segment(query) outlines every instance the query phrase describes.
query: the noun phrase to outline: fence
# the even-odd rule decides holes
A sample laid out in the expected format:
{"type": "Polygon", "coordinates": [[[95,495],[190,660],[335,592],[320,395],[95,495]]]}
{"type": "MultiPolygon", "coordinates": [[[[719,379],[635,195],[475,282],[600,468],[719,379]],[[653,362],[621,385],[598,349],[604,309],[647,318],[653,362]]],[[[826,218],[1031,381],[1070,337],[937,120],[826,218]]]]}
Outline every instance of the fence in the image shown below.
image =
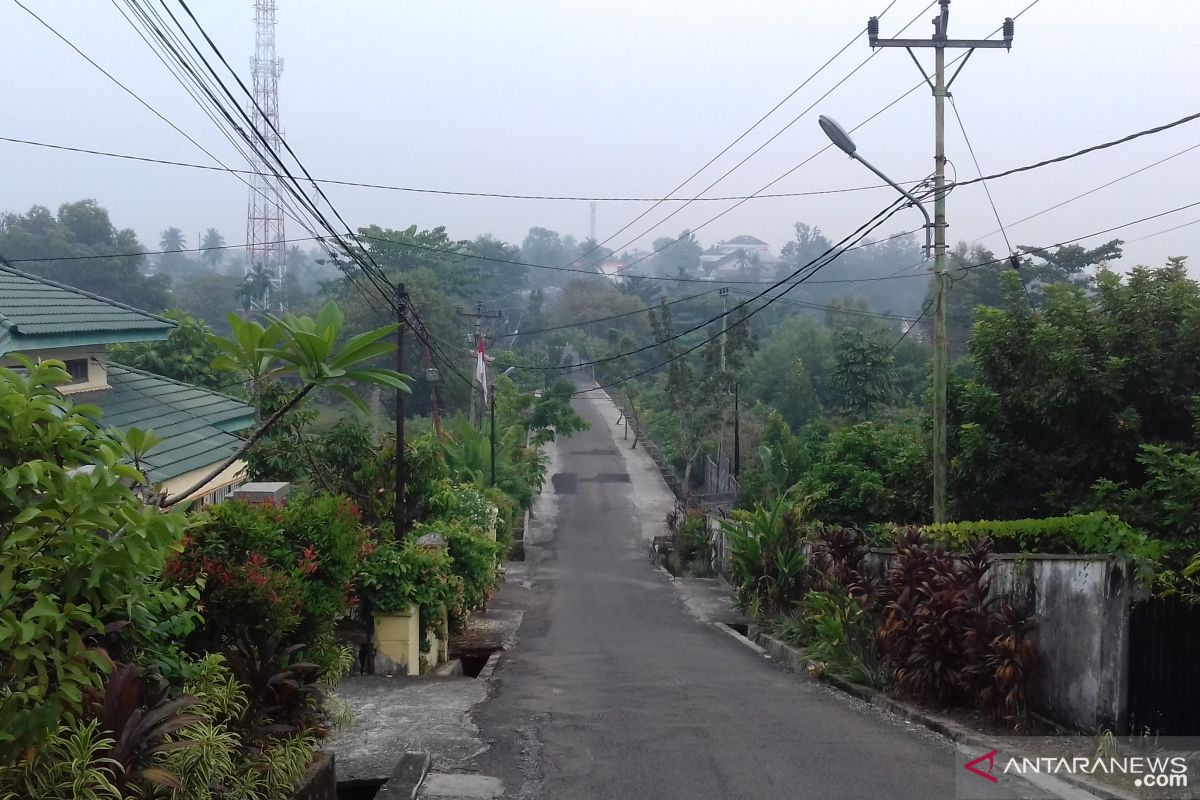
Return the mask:
{"type": "Polygon", "coordinates": [[[1200,736],[1200,681],[1197,674],[1200,663],[1200,608],[1176,597],[1160,598],[1156,597],[1136,602],[1132,607],[1129,670],[1129,728],[1131,732],[1176,736],[1200,736]]]}

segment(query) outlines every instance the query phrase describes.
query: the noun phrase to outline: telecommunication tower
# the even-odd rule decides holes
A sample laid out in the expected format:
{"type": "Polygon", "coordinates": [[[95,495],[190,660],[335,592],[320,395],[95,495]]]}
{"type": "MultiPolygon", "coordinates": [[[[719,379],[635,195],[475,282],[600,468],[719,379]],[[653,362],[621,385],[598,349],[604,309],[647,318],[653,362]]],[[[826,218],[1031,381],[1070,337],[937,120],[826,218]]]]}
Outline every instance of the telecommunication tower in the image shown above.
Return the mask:
{"type": "Polygon", "coordinates": [[[255,53],[251,60],[253,97],[249,113],[254,127],[258,132],[250,182],[247,222],[247,257],[245,268],[248,279],[259,266],[270,280],[261,296],[252,302],[252,307],[265,310],[285,310],[283,283],[286,271],[285,229],[278,179],[270,176],[277,173],[266,149],[276,153],[280,152],[280,136],[282,132],[279,115],[278,80],[283,68],[283,60],[276,55],[275,37],[277,0],[255,0],[256,20],[255,53]]]}

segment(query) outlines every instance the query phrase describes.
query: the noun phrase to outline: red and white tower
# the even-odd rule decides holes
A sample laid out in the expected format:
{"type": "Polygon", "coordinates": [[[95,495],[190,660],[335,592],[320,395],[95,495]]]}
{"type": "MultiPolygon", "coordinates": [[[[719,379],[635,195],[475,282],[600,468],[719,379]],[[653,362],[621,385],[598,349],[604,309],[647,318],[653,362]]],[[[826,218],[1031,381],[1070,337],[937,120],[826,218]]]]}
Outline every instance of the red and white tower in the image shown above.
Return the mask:
{"type": "Polygon", "coordinates": [[[256,36],[255,53],[251,60],[253,97],[249,115],[261,138],[254,137],[257,145],[251,177],[247,221],[247,247],[246,274],[248,278],[260,267],[270,281],[265,293],[251,305],[264,310],[285,310],[283,283],[286,271],[285,227],[278,180],[269,175],[278,172],[262,144],[264,140],[272,152],[281,153],[278,84],[284,61],[276,56],[275,36],[277,0],[256,0],[256,36]]]}

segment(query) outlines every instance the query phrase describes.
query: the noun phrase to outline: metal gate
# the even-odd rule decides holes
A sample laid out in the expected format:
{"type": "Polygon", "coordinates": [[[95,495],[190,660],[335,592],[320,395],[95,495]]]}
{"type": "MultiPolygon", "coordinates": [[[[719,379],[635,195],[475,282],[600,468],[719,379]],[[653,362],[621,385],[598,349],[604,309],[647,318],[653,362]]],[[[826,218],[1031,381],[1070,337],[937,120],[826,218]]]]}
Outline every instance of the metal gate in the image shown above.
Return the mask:
{"type": "Polygon", "coordinates": [[[1135,603],[1131,611],[1129,662],[1129,731],[1136,734],[1145,733],[1174,736],[1200,736],[1200,606],[1189,604],[1177,598],[1153,598],[1135,603]]]}

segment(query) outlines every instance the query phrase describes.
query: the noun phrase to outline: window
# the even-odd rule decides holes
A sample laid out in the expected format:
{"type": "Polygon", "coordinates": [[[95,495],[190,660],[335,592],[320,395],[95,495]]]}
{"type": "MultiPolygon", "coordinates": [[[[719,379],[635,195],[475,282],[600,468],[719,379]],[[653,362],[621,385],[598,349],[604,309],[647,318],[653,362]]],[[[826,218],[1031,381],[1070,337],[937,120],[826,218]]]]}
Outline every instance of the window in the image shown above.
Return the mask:
{"type": "Polygon", "coordinates": [[[88,363],[88,359],[83,358],[81,359],[70,359],[65,361],[66,369],[74,383],[85,382],[89,379],[88,363]]]}

